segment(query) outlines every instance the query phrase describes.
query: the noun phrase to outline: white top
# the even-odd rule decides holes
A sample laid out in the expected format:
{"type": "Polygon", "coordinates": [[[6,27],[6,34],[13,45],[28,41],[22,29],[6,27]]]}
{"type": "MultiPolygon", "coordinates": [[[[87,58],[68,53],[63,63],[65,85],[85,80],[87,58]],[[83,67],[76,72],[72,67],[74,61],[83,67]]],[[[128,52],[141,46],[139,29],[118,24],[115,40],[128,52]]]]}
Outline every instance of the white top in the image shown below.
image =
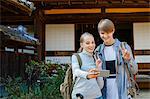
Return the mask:
{"type": "Polygon", "coordinates": [[[113,45],[111,46],[105,46],[104,50],[105,60],[106,61],[116,60],[116,53],[114,47],[113,49],[113,45]]]}
{"type": "MultiPolygon", "coordinates": [[[[112,97],[115,99],[119,99],[118,92],[117,84],[116,79],[117,78],[107,78],[107,84],[106,85],[107,89],[106,96],[107,94],[107,99],[112,99],[112,97]]],[[[116,53],[114,48],[112,44],[111,46],[105,46],[104,50],[105,60],[105,61],[109,61],[116,60],[116,53]]]]}
{"type": "Polygon", "coordinates": [[[72,99],[78,99],[76,98],[76,94],[78,94],[79,93],[83,95],[84,99],[94,99],[99,97],[103,95],[101,93],[101,89],[102,89],[104,84],[103,79],[102,77],[98,77],[97,79],[93,78],[91,79],[87,79],[86,77],[88,74],[88,70],[92,68],[96,68],[96,65],[92,55],[91,56],[88,52],[84,51],[80,53],[79,54],[81,58],[82,62],[81,70],[78,63],[77,58],[74,54],[72,57],[72,66],[73,74],[74,78],[76,76],[78,77],[73,88],[72,95],[72,99]]]}

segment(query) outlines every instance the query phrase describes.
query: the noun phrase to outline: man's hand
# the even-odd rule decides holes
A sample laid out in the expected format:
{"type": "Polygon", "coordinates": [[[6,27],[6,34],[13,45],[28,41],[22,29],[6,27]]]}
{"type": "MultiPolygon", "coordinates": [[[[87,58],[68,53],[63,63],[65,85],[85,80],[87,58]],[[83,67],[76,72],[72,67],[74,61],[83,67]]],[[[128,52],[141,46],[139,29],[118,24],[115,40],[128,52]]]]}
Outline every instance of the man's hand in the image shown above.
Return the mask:
{"type": "Polygon", "coordinates": [[[122,49],[122,52],[124,60],[129,61],[131,58],[130,53],[131,52],[127,51],[127,49],[122,49]]]}

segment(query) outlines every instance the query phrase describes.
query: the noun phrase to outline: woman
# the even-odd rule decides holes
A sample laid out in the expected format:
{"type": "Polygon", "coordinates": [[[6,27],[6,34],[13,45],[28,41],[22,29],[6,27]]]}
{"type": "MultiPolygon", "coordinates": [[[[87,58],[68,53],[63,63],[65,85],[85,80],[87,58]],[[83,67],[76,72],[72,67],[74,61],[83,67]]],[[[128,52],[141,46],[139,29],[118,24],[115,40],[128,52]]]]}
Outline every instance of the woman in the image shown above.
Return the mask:
{"type": "Polygon", "coordinates": [[[80,47],[81,45],[79,56],[80,56],[82,61],[82,64],[81,69],[79,65],[79,64],[75,55],[72,56],[72,64],[73,78],[77,77],[77,78],[74,85],[72,93],[72,99],[77,99],[78,95],[80,97],[82,97],[82,99],[102,99],[101,88],[102,90],[103,84],[103,79],[102,77],[98,77],[99,71],[96,66],[97,63],[97,65],[101,65],[101,61],[100,60],[96,60],[96,63],[93,57],[93,52],[95,48],[95,43],[93,35],[89,33],[85,33],[81,35],[80,40],[80,47]]]}

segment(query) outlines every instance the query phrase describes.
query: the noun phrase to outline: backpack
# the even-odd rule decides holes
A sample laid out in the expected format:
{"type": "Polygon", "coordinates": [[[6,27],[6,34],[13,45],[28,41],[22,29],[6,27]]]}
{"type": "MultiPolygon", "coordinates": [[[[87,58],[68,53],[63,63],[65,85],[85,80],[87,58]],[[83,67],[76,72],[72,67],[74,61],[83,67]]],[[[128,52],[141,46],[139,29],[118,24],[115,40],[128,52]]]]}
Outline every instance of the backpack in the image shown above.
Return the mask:
{"type": "MultiPolygon", "coordinates": [[[[134,75],[131,71],[129,67],[128,69],[128,66],[125,62],[124,67],[125,69],[127,74],[127,78],[129,82],[129,87],[127,89],[128,97],[130,97],[137,99],[136,98],[137,94],[139,94],[139,87],[134,78],[134,75]]],[[[126,42],[121,42],[120,47],[121,48],[125,48],[127,44],[126,42]]],[[[100,52],[101,50],[101,48],[102,44],[100,44],[95,51],[96,52],[100,52]]],[[[129,98],[129,99],[130,99],[131,98],[129,98]]]]}
{"type": "MultiPolygon", "coordinates": [[[[71,64],[67,69],[65,76],[64,82],[60,85],[60,90],[61,94],[64,99],[71,99],[71,96],[73,88],[74,85],[77,77],[75,77],[74,81],[73,79],[72,68],[71,64]]],[[[80,67],[81,69],[82,63],[82,62],[80,57],[78,53],[73,54],[76,56],[80,67]]]]}

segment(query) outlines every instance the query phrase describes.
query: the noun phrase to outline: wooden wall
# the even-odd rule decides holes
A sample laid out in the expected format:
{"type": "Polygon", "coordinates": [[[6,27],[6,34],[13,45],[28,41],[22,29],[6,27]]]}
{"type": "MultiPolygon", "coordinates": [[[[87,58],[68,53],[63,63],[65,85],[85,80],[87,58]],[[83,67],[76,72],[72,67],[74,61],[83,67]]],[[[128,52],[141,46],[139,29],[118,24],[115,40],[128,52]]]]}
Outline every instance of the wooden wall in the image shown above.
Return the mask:
{"type": "Polygon", "coordinates": [[[34,59],[37,57],[34,55],[22,53],[17,53],[5,51],[0,51],[0,77],[5,77],[6,75],[15,76],[20,76],[25,77],[25,63],[32,59],[34,59]]]}

